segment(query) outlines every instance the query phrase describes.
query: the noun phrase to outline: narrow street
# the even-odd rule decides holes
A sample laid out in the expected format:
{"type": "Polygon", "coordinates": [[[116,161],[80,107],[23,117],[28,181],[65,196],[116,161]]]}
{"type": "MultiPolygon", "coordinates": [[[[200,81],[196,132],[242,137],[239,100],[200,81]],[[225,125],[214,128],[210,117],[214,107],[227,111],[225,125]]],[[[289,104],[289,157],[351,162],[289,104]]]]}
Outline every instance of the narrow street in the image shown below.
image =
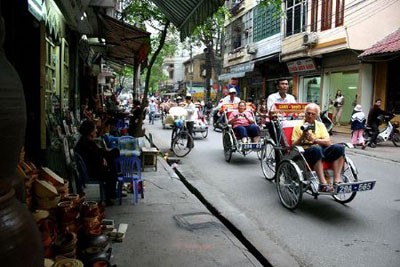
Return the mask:
{"type": "MultiPolygon", "coordinates": [[[[274,183],[266,181],[262,174],[259,161],[255,153],[245,156],[234,152],[231,163],[224,162],[221,134],[210,129],[208,137],[204,139],[198,135],[195,139],[195,148],[189,155],[182,159],[177,168],[179,173],[225,218],[236,227],[251,244],[266,258],[273,264],[275,260],[290,256],[302,266],[398,266],[400,261],[400,246],[398,193],[396,189],[400,184],[397,178],[400,164],[351,152],[349,153],[359,169],[359,179],[377,179],[377,186],[373,191],[358,193],[355,199],[347,205],[341,205],[328,196],[320,196],[317,201],[305,193],[299,208],[292,212],[284,208],[279,201],[274,183]]],[[[156,121],[155,125],[146,125],[147,129],[152,133],[156,144],[163,151],[167,150],[171,131],[167,129],[162,129],[160,121],[156,121]]]]}

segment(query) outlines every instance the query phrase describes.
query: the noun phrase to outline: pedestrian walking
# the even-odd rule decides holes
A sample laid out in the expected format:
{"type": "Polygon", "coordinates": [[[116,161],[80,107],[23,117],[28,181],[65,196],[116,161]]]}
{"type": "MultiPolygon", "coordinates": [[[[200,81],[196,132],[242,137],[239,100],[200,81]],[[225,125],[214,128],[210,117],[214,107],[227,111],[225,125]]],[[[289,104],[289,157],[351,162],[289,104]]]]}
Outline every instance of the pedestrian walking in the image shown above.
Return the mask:
{"type": "Polygon", "coordinates": [[[366,146],[365,141],[363,135],[366,123],[366,118],[365,114],[362,110],[362,106],[359,104],[357,105],[356,105],[353,111],[355,111],[354,112],[351,118],[351,127],[352,133],[351,138],[351,142],[354,146],[355,147],[359,144],[364,150],[366,146]]]}

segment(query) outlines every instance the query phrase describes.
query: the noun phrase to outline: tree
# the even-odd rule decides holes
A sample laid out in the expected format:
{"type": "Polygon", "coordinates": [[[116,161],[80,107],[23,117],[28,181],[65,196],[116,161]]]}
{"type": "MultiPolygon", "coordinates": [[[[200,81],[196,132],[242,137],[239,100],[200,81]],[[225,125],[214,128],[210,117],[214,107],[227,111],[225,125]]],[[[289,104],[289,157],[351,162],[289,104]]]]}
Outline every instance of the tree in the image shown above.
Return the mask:
{"type": "MultiPolygon", "coordinates": [[[[150,60],[146,66],[145,86],[142,101],[142,110],[148,105],[147,97],[151,83],[152,85],[151,78],[152,68],[164,46],[171,23],[161,11],[150,0],[132,0],[127,7],[123,10],[122,18],[132,24],[139,28],[145,29],[147,25],[157,32],[156,34],[152,35],[152,45],[155,45],[156,49],[151,53],[150,60]]],[[[139,123],[139,127],[133,130],[135,136],[143,136],[144,134],[142,127],[143,123],[143,117],[141,117],[139,123]]],[[[137,73],[138,64],[134,64],[136,65],[134,69],[135,73],[137,73]]]]}

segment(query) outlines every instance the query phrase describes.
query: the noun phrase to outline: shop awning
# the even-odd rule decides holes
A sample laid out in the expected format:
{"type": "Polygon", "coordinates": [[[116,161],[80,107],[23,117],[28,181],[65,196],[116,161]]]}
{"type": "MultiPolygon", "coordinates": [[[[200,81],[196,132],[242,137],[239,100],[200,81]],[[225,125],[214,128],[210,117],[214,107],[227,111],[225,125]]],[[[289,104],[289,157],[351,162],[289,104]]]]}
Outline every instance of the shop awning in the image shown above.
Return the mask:
{"type": "Polygon", "coordinates": [[[373,45],[372,47],[366,50],[361,54],[360,53],[359,58],[366,61],[371,60],[377,59],[378,60],[385,60],[385,59],[389,60],[394,57],[400,56],[400,27],[399,29],[392,33],[387,36],[373,45]]]}
{"type": "Polygon", "coordinates": [[[232,78],[238,78],[245,77],[246,72],[235,72],[233,73],[225,73],[218,76],[218,80],[222,81],[225,80],[230,80],[232,78]]]}
{"type": "Polygon", "coordinates": [[[117,62],[121,64],[133,65],[135,58],[140,63],[144,62],[147,58],[150,48],[150,33],[105,15],[99,14],[99,32],[101,37],[104,38],[105,54],[106,59],[117,62]]]}
{"type": "Polygon", "coordinates": [[[196,27],[201,24],[209,17],[213,15],[217,10],[221,6],[225,3],[225,0],[167,0],[169,1],[161,0],[152,0],[159,8],[173,24],[177,27],[180,32],[180,37],[182,41],[193,32],[196,27]]]}

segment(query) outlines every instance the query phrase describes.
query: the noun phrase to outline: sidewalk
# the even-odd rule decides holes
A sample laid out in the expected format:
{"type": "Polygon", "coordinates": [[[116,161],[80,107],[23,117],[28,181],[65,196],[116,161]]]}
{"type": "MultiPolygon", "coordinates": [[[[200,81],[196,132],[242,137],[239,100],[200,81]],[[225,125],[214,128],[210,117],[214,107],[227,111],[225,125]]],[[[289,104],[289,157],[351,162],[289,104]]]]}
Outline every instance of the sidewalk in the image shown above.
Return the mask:
{"type": "Polygon", "coordinates": [[[218,219],[213,216],[196,197],[189,192],[170,167],[162,158],[158,156],[158,168],[156,172],[146,168],[142,175],[144,179],[145,195],[144,199],[140,199],[137,205],[131,205],[131,194],[124,198],[121,206],[106,207],[106,218],[115,220],[116,228],[121,223],[128,223],[128,228],[123,242],[111,244],[113,249],[111,263],[120,267],[143,266],[262,266],[259,262],[218,219]]]}
{"type": "MultiPolygon", "coordinates": [[[[354,153],[372,157],[392,161],[400,163],[400,147],[395,147],[391,141],[386,141],[388,142],[379,143],[376,148],[366,147],[364,151],[359,147],[346,150],[350,154],[354,153]]],[[[335,126],[333,129],[333,134],[331,137],[333,142],[337,143],[342,142],[347,143],[351,143],[351,133],[350,126],[335,126]]]]}

